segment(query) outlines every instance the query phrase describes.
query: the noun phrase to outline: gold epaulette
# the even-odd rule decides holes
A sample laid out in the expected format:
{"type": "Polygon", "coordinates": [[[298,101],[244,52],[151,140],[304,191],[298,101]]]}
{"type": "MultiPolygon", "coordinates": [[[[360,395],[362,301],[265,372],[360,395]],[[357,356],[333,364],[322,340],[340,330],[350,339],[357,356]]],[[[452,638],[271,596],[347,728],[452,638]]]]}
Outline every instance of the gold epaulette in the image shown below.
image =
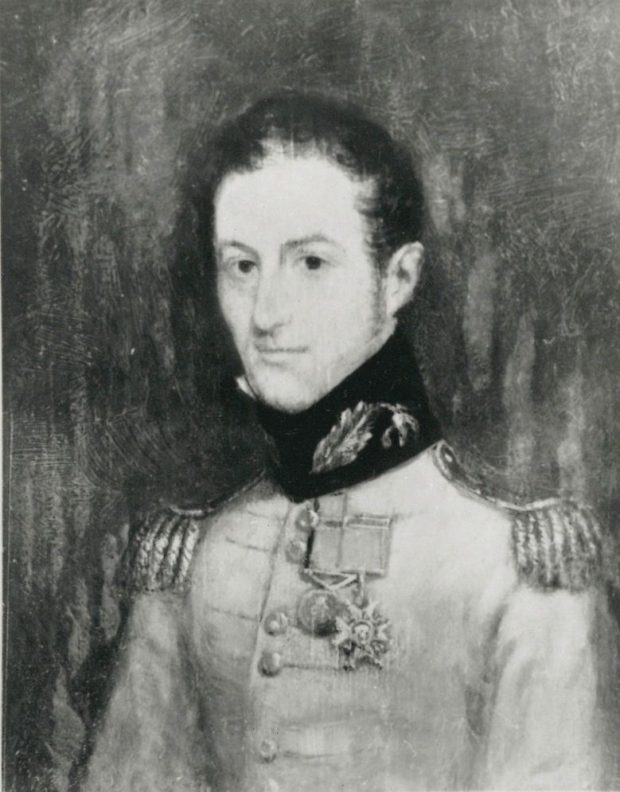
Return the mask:
{"type": "Polygon", "coordinates": [[[247,491],[263,478],[265,472],[261,471],[258,475],[218,497],[209,501],[204,508],[182,508],[172,505],[165,505],[150,511],[139,521],[130,538],[122,567],[126,585],[132,592],[172,590],[179,593],[188,589],[190,564],[201,532],[200,522],[237,496],[247,491]]]}
{"type": "Polygon", "coordinates": [[[600,524],[591,508],[573,499],[565,498],[555,498],[518,505],[506,500],[495,497],[483,480],[465,469],[457,460],[453,450],[443,441],[436,446],[435,457],[439,468],[446,477],[464,489],[494,504],[508,514],[511,520],[512,549],[519,577],[532,586],[545,589],[564,588],[576,591],[584,589],[604,577],[605,559],[603,549],[604,542],[600,524]]]}
{"type": "Polygon", "coordinates": [[[600,579],[603,568],[602,538],[600,525],[591,508],[574,500],[566,499],[554,499],[549,501],[529,504],[523,507],[506,506],[512,518],[512,543],[515,560],[520,576],[534,586],[547,589],[556,588],[566,588],[574,591],[583,589],[600,579]]]}
{"type": "Polygon", "coordinates": [[[198,521],[202,519],[209,513],[210,509],[180,509],[173,506],[166,506],[146,515],[130,540],[126,560],[125,571],[130,588],[134,591],[153,591],[170,590],[180,592],[186,588],[189,568],[200,532],[198,521]]]}

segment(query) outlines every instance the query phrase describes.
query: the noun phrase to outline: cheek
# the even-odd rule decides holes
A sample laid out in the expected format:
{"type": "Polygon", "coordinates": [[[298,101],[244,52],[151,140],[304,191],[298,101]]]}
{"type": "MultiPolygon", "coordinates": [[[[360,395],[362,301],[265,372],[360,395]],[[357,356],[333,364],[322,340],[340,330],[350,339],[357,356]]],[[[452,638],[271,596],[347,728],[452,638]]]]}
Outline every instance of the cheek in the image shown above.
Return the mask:
{"type": "Polygon", "coordinates": [[[219,283],[217,291],[220,310],[225,322],[237,342],[242,339],[247,335],[249,323],[249,318],[251,314],[251,300],[243,293],[237,290],[231,289],[219,283]]]}
{"type": "Polygon", "coordinates": [[[358,278],[354,280],[350,278],[345,280],[341,283],[333,285],[326,297],[320,313],[321,324],[325,331],[343,339],[362,336],[374,330],[377,299],[377,290],[375,282],[368,279],[358,278]]]}

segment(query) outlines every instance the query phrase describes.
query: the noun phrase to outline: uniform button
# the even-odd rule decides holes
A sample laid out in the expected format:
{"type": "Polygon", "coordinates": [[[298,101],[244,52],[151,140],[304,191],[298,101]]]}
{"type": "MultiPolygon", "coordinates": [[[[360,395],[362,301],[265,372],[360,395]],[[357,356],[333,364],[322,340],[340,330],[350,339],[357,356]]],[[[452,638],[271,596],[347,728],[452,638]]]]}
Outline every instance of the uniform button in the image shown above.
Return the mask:
{"type": "Polygon", "coordinates": [[[308,533],[314,529],[319,524],[319,515],[314,509],[307,507],[299,512],[295,520],[295,524],[298,529],[304,532],[308,533]]]}
{"type": "Polygon", "coordinates": [[[259,669],[262,674],[268,676],[275,676],[281,672],[283,665],[283,659],[281,653],[274,651],[265,651],[261,656],[259,663],[259,669]]]}
{"type": "Polygon", "coordinates": [[[306,541],[294,539],[294,540],[289,541],[286,547],[286,556],[288,560],[294,563],[299,563],[303,561],[306,555],[307,549],[306,541]]]}
{"type": "Polygon", "coordinates": [[[264,629],[269,635],[276,636],[281,635],[286,632],[289,621],[287,614],[283,611],[277,610],[270,613],[264,620],[264,629]]]}
{"type": "Polygon", "coordinates": [[[269,763],[274,761],[277,755],[278,749],[277,743],[271,739],[264,739],[259,746],[259,755],[262,761],[266,763],[269,763]]]}

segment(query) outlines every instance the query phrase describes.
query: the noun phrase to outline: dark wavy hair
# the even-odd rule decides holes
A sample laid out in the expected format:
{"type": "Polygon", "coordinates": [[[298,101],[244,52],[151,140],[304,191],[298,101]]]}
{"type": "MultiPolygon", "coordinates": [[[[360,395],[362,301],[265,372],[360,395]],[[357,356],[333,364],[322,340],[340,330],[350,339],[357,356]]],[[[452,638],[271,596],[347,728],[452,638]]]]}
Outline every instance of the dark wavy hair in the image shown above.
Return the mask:
{"type": "Polygon", "coordinates": [[[289,91],[284,91],[260,99],[239,115],[224,123],[210,140],[202,142],[202,161],[198,167],[192,167],[190,175],[190,200],[193,205],[195,222],[203,253],[211,260],[214,197],[218,187],[228,173],[256,170],[276,144],[283,147],[285,152],[297,157],[316,152],[341,167],[355,179],[371,182],[374,188],[369,199],[362,201],[359,209],[368,220],[369,246],[380,269],[393,252],[406,243],[421,239],[424,218],[424,205],[422,188],[415,172],[410,154],[405,147],[397,143],[383,127],[367,117],[360,109],[349,103],[318,95],[289,91]]]}

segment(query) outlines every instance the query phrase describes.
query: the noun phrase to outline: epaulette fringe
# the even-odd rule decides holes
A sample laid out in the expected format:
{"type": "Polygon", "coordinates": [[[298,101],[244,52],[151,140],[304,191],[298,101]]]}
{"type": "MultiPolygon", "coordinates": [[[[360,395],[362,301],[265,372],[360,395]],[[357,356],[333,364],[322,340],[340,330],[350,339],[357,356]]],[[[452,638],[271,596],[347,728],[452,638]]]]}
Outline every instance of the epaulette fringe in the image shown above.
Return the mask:
{"type": "Polygon", "coordinates": [[[585,589],[597,580],[603,567],[602,540],[600,525],[590,507],[572,500],[558,500],[543,506],[508,508],[512,518],[512,542],[516,565],[521,577],[537,587],[548,589],[565,588],[575,591],[585,589]]]}
{"type": "Polygon", "coordinates": [[[183,510],[172,506],[166,506],[153,513],[148,514],[139,525],[130,543],[126,571],[130,587],[134,591],[159,591],[164,590],[183,591],[186,587],[191,560],[200,532],[200,528],[197,522],[208,514],[210,510],[192,509],[183,510]]]}

